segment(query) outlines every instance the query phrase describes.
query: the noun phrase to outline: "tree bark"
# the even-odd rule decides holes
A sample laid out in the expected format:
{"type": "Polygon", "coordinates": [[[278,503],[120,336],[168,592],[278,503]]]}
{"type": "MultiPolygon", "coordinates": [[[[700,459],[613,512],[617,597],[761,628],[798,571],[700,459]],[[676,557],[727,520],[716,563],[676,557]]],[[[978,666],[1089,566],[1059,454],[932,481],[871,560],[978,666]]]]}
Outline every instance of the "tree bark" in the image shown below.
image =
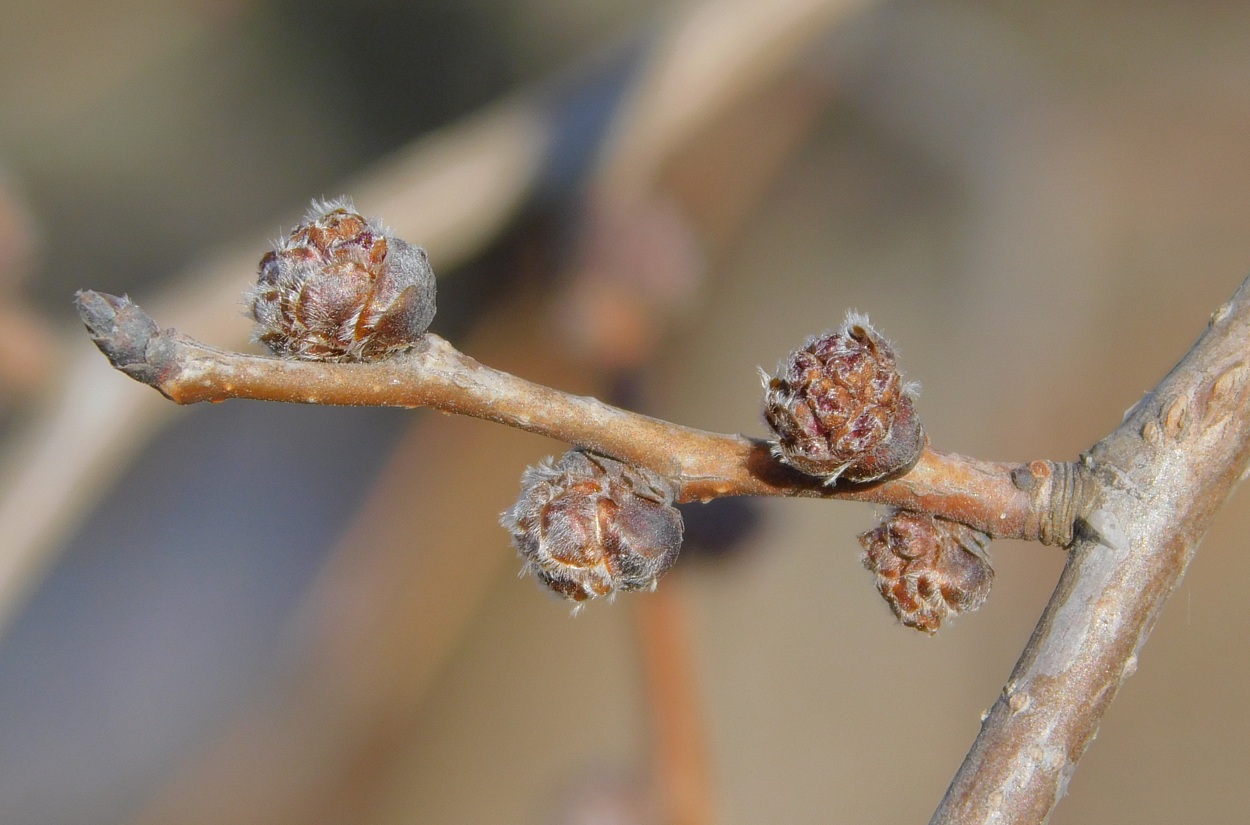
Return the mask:
{"type": "Polygon", "coordinates": [[[1169,595],[1176,589],[1213,517],[1245,473],[1250,456],[1250,417],[1245,414],[1250,398],[1250,280],[1246,280],[1230,302],[1215,311],[1208,328],[1181,362],[1127,415],[1122,425],[1083,456],[1079,466],[1090,495],[1077,523],[1076,538],[1057,588],[1001,695],[983,722],[981,731],[930,823],[1041,823],[1055,806],[1123,680],[1136,670],[1139,652],[1169,595]]]}

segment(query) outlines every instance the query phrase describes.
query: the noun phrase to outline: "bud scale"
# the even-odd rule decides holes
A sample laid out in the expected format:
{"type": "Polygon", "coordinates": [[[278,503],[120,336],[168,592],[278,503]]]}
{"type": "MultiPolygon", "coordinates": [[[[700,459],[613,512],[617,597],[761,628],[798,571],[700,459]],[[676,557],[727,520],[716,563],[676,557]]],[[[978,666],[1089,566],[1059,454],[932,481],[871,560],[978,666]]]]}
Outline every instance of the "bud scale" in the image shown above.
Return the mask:
{"type": "Polygon", "coordinates": [[[671,485],[656,474],[601,455],[573,449],[554,464],[550,459],[526,471],[522,479],[522,492],[516,504],[500,516],[502,525],[509,530],[527,571],[560,596],[577,602],[622,591],[653,589],[659,576],[670,568],[679,554],[683,531],[682,517],[672,503],[671,485]]]}
{"type": "Polygon", "coordinates": [[[830,484],[842,479],[861,484],[907,471],[917,461],[926,441],[914,407],[915,386],[904,383],[898,370],[896,356],[890,343],[869,325],[866,318],[851,313],[840,330],[813,337],[779,364],[776,376],[765,376],[764,417],[777,438],[774,451],[780,460],[809,475],[823,477],[830,484]]]}
{"type": "Polygon", "coordinates": [[[388,229],[359,215],[348,198],[314,203],[303,222],[261,259],[258,282],[246,295],[252,317],[258,322],[253,336],[279,355],[306,360],[365,361],[383,358],[412,347],[422,336],[435,315],[435,279],[424,250],[395,237],[388,229]]]}
{"type": "Polygon", "coordinates": [[[960,523],[927,514],[898,510],[888,515],[877,527],[860,535],[859,540],[865,551],[863,563],[875,576],[877,589],[903,624],[928,633],[935,633],[946,617],[979,608],[988,595],[995,576],[986,551],[990,540],[988,535],[960,523]]]}

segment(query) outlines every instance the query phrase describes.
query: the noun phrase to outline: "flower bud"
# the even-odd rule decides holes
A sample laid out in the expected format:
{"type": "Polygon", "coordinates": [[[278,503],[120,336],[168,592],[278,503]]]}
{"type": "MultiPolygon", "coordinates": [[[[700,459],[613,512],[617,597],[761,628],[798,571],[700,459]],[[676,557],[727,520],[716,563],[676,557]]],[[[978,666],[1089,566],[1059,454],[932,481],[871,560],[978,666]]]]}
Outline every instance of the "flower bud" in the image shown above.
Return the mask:
{"type": "Polygon", "coordinates": [[[426,331],[435,313],[435,278],[424,250],[395,237],[388,229],[359,215],[348,198],[323,203],[315,202],[302,223],[261,259],[258,282],[246,295],[252,317],[258,322],[253,336],[277,354],[306,360],[365,361],[380,359],[412,347],[426,331]]]}
{"type": "Polygon", "coordinates": [[[903,383],[891,345],[860,316],[850,313],[841,330],[814,337],[780,363],[775,377],[765,376],[765,419],[777,437],[774,452],[780,460],[809,475],[824,477],[829,485],[841,478],[857,483],[868,482],[909,470],[919,457],[926,440],[914,407],[915,386],[903,383]]]}
{"type": "Polygon", "coordinates": [[[522,492],[516,504],[501,516],[501,524],[510,531],[524,563],[523,572],[533,573],[543,584],[564,598],[580,602],[597,596],[610,596],[619,591],[654,589],[657,578],[670,568],[679,554],[683,532],[682,518],[672,503],[671,485],[656,474],[601,455],[573,449],[553,464],[551,458],[525,472],[522,479],[522,492]]]}
{"type": "Polygon", "coordinates": [[[863,563],[875,576],[877,589],[903,624],[931,634],[936,632],[947,616],[977,609],[983,604],[993,583],[994,574],[986,551],[990,540],[988,535],[960,523],[926,514],[897,509],[878,526],[858,537],[865,551],[863,563]]]}

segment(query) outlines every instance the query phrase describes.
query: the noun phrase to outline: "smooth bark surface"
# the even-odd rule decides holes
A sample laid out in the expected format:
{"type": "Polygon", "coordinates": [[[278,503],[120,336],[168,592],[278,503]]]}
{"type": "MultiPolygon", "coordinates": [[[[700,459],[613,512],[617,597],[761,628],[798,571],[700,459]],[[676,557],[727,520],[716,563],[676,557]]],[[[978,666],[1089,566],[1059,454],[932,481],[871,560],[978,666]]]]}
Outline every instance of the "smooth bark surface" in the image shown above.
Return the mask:
{"type": "Polygon", "coordinates": [[[1080,466],[1093,482],[1065,571],[1030,641],[933,819],[933,823],[1041,823],[1056,804],[1123,680],[1137,669],[1138,655],[1167,597],[1175,590],[1212,518],[1244,474],[1250,457],[1250,365],[1250,281],[1246,281],[1231,300],[1214,314],[1207,330],[1180,363],[1126,417],[1122,425],[1088,452],[1080,466]]]}
{"type": "Polygon", "coordinates": [[[328,363],[246,355],[214,349],[171,330],[161,330],[149,316],[128,300],[86,291],[78,297],[79,311],[97,344],[117,368],[181,404],[241,398],[300,403],[371,406],[426,407],[487,420],[551,437],[649,469],[674,481],[680,502],[738,495],[825,497],[871,502],[942,515],[995,536],[1067,544],[1080,495],[1079,476],[1069,465],[1040,461],[1025,465],[982,461],[925,448],[912,470],[895,479],[864,485],[827,485],[776,460],[769,442],[740,435],[712,433],[629,412],[589,397],[572,395],[484,366],[431,333],[410,353],[368,363],[328,363]]]}

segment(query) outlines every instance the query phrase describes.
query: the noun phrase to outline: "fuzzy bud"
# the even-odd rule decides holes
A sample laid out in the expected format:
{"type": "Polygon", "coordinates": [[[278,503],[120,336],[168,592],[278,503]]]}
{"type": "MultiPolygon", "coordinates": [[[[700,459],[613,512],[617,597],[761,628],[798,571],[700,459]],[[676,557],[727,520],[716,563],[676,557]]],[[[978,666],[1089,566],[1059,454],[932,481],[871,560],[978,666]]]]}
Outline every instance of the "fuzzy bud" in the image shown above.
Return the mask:
{"type": "Polygon", "coordinates": [[[779,364],[776,377],[765,376],[764,416],[777,438],[773,453],[782,461],[807,474],[822,477],[830,484],[841,478],[861,484],[903,472],[913,467],[925,444],[925,436],[914,407],[915,386],[903,383],[892,346],[860,316],[850,313],[840,330],[813,337],[779,364]]]}
{"type": "Polygon", "coordinates": [[[383,358],[412,347],[426,331],[435,313],[435,278],[424,250],[395,237],[387,228],[358,214],[348,198],[322,203],[314,201],[303,222],[261,259],[258,282],[245,296],[252,316],[258,322],[253,336],[278,355],[307,360],[340,361],[367,361],[383,358]]]}
{"type": "Polygon", "coordinates": [[[946,617],[979,608],[988,595],[995,576],[987,555],[989,536],[963,524],[931,515],[902,510],[893,511],[879,526],[858,537],[865,551],[863,563],[875,576],[877,589],[903,624],[931,634],[936,632],[946,617]]]}
{"type": "Polygon", "coordinates": [[[610,596],[619,591],[650,590],[676,560],[682,541],[683,521],[673,504],[670,484],[656,474],[601,455],[573,449],[553,464],[551,458],[525,472],[522,479],[522,492],[516,504],[501,516],[501,524],[510,531],[524,563],[523,572],[530,572],[546,586],[564,598],[580,602],[594,597],[610,596]]]}

